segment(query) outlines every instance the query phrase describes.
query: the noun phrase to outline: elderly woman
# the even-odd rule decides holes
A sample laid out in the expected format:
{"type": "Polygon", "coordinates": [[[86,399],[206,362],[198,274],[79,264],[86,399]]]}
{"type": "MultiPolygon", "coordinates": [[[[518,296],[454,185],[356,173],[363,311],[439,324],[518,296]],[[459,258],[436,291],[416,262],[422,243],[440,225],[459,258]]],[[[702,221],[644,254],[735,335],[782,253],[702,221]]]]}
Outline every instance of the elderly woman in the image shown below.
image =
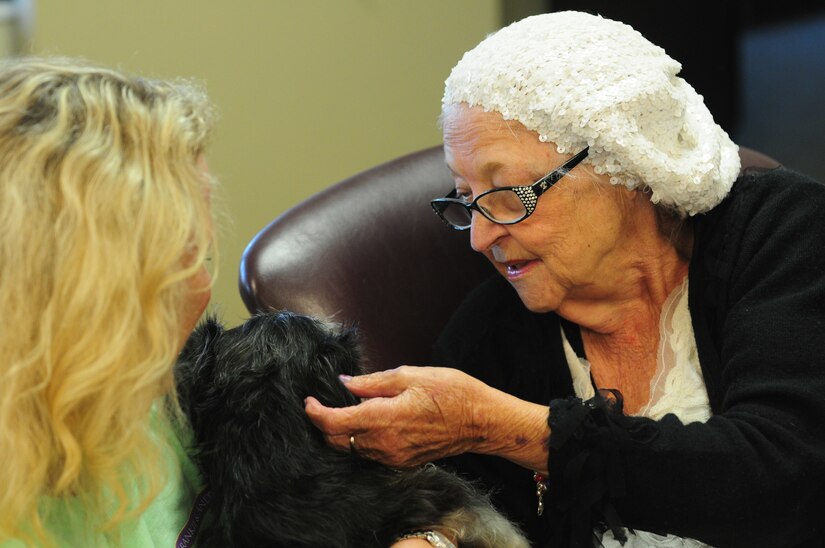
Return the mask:
{"type": "Polygon", "coordinates": [[[0,350],[0,546],[173,546],[186,522],[201,483],[197,471],[182,447],[173,379],[174,360],[210,298],[211,278],[205,267],[212,241],[209,176],[202,156],[210,131],[211,107],[199,87],[130,77],[82,62],[54,59],[4,61],[0,69],[0,296],[5,308],[0,350]]]}
{"type": "Polygon", "coordinates": [[[537,545],[590,546],[596,539],[606,546],[820,546],[825,532],[825,385],[825,186],[784,168],[741,172],[737,147],[715,123],[699,95],[677,75],[680,65],[628,26],[592,15],[564,12],[531,17],[493,34],[462,58],[446,82],[442,115],[446,160],[455,180],[455,190],[432,206],[454,229],[469,229],[472,247],[488,258],[501,276],[473,291],[439,340],[439,363],[455,368],[405,367],[343,381],[365,402],[353,408],[327,409],[310,397],[305,410],[333,445],[399,466],[458,455],[457,466],[497,490],[499,505],[524,526],[537,545]]]}

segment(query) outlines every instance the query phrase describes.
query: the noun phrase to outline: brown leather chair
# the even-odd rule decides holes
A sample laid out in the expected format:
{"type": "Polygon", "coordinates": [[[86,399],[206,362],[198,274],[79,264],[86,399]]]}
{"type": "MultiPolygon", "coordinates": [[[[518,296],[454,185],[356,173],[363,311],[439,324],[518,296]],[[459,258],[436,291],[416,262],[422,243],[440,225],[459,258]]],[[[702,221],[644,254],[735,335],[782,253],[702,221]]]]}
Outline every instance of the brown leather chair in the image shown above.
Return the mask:
{"type": "MultiPolygon", "coordinates": [[[[239,286],[243,300],[251,312],[283,309],[359,326],[369,370],[380,370],[403,364],[426,365],[433,344],[451,314],[470,289],[495,272],[484,258],[470,249],[468,233],[450,230],[432,211],[428,200],[447,194],[454,184],[445,166],[442,146],[437,146],[387,162],[330,187],[279,216],[253,239],[241,258],[239,286]]],[[[743,167],[773,168],[778,162],[753,150],[740,149],[743,167]]]]}

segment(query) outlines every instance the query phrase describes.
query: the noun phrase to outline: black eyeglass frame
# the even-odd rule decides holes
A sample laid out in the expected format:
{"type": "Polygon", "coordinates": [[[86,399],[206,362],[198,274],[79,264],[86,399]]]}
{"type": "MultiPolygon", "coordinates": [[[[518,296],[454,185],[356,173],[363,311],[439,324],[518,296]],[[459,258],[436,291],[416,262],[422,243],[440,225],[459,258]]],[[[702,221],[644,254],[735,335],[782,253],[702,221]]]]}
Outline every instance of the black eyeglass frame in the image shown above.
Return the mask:
{"type": "Polygon", "coordinates": [[[455,230],[466,230],[470,228],[471,224],[462,227],[449,222],[442,213],[451,205],[459,205],[466,209],[471,220],[473,210],[477,211],[493,223],[505,225],[517,224],[527,218],[535,211],[538,199],[544,192],[550,188],[588,156],[589,147],[586,147],[563,164],[530,185],[500,187],[489,190],[481,194],[470,203],[457,198],[457,190],[453,189],[447,196],[431,200],[430,205],[442,221],[455,230]],[[477,205],[478,201],[489,194],[504,191],[513,191],[521,202],[525,209],[525,215],[518,219],[511,221],[501,221],[494,219],[482,208],[477,205]]]}

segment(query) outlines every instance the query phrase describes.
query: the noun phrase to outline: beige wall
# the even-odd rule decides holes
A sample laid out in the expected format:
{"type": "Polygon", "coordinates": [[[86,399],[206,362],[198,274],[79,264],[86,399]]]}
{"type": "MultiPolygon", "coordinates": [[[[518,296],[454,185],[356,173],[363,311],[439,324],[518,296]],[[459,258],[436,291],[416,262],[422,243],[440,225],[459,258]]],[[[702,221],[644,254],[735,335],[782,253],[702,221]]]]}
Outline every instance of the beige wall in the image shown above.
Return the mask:
{"type": "Polygon", "coordinates": [[[221,200],[229,219],[221,221],[219,274],[212,305],[228,323],[235,324],[247,314],[237,293],[237,267],[245,244],[269,221],[297,202],[341,179],[383,161],[439,142],[436,120],[443,81],[460,55],[500,25],[500,0],[209,0],[38,0],[36,7],[33,53],[79,56],[145,75],[159,77],[189,76],[204,80],[222,115],[209,158],[211,169],[222,180],[221,200]]]}

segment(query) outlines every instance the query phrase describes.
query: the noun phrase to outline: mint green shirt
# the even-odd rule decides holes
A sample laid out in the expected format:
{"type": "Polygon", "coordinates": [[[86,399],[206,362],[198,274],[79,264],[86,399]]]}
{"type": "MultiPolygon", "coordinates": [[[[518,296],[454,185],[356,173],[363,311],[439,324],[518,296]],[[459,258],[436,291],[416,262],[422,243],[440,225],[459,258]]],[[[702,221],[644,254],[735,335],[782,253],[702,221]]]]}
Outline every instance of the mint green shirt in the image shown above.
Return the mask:
{"type": "MultiPolygon", "coordinates": [[[[82,519],[84,513],[69,501],[61,503],[58,507],[63,509],[50,513],[47,527],[59,547],[108,548],[173,548],[180,532],[186,523],[194,501],[202,485],[197,467],[184,449],[179,439],[174,436],[169,436],[171,449],[167,485],[141,516],[134,522],[124,527],[122,538],[116,544],[101,533],[88,530],[82,519]]],[[[0,548],[26,548],[22,541],[13,540],[6,542],[0,542],[0,548]]]]}

